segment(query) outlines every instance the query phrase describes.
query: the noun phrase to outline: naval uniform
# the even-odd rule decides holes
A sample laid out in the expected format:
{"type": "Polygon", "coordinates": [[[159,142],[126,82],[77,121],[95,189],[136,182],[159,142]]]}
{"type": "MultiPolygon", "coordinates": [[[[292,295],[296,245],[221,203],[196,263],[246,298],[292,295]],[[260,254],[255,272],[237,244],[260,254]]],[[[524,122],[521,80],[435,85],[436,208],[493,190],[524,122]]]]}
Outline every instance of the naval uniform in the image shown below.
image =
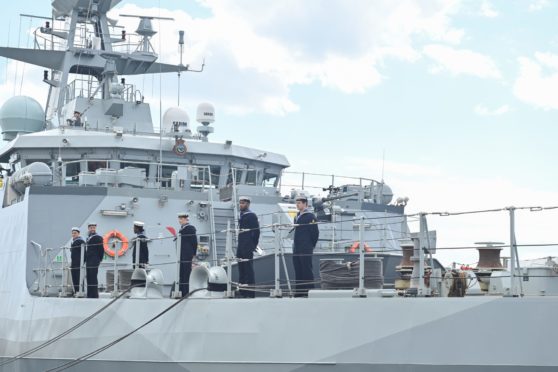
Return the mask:
{"type": "Polygon", "coordinates": [[[87,242],[87,248],[85,256],[86,266],[87,290],[87,298],[99,298],[98,289],[98,280],[97,276],[99,267],[104,255],[103,242],[103,238],[96,233],[94,233],[89,235],[87,242]]]}
{"type": "Polygon", "coordinates": [[[149,261],[149,255],[147,238],[143,229],[141,232],[137,233],[136,237],[133,241],[133,248],[132,253],[133,267],[136,268],[136,242],[139,238],[140,243],[139,244],[140,248],[139,257],[139,267],[144,269],[149,261]]]}
{"type": "Polygon", "coordinates": [[[180,264],[179,287],[183,297],[189,293],[189,280],[192,269],[192,265],[193,257],[196,255],[198,243],[197,239],[196,230],[194,226],[188,223],[182,226],[179,232],[181,241],[181,259],[180,264]]]}
{"type": "Polygon", "coordinates": [[[80,289],[80,281],[79,283],[80,275],[81,253],[81,245],[86,243],[81,236],[79,236],[72,240],[70,251],[71,255],[71,263],[70,267],[72,280],[73,283],[74,293],[78,293],[80,289]]]}
{"type": "MultiPolygon", "coordinates": [[[[239,227],[240,231],[238,237],[238,243],[236,255],[239,258],[247,260],[238,262],[239,278],[239,283],[246,284],[253,287],[255,283],[255,276],[253,264],[254,251],[256,250],[259,240],[260,232],[258,219],[255,213],[248,209],[240,213],[239,222],[239,227]]],[[[240,290],[240,297],[255,297],[255,292],[253,291],[240,290]]]]}
{"type": "Polygon", "coordinates": [[[314,280],[312,264],[312,254],[319,237],[319,231],[315,215],[307,209],[298,213],[294,219],[294,223],[300,226],[295,226],[294,232],[293,249],[293,264],[295,272],[295,297],[306,297],[308,294],[308,290],[314,287],[314,280]]]}

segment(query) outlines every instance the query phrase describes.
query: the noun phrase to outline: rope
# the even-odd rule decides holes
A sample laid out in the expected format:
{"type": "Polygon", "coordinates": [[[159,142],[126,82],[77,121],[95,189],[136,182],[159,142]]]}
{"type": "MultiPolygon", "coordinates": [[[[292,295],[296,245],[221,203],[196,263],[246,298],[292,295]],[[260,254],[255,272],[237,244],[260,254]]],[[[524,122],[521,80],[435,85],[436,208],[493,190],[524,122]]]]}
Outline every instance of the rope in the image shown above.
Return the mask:
{"type": "Polygon", "coordinates": [[[192,294],[202,290],[206,290],[208,288],[201,288],[190,292],[182,298],[178,300],[170,306],[138,327],[124,335],[109,343],[95,350],[76,359],[57,367],[46,370],[45,372],[57,372],[62,371],[77,365],[106,350],[124,340],[128,337],[145,327],[165,314],[181,303],[183,301],[190,297],[192,294]]]}
{"type": "Polygon", "coordinates": [[[0,362],[0,367],[9,364],[22,358],[32,354],[50,345],[76,330],[115,303],[118,299],[122,298],[125,294],[138,285],[134,285],[129,288],[125,291],[116,297],[104,306],[98,310],[75,325],[64,332],[41,344],[35,347],[17,355],[1,363],[0,362]]]}

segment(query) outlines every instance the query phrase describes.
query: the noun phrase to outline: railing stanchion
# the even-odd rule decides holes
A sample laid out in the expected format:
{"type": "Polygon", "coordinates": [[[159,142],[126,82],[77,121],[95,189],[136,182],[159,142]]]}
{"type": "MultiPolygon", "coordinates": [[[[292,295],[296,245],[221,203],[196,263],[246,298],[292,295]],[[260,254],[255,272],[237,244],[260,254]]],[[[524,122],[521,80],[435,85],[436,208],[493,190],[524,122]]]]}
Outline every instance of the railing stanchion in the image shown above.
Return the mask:
{"type": "Polygon", "coordinates": [[[361,217],[359,227],[359,288],[355,291],[354,296],[357,297],[367,297],[366,293],[365,282],[365,266],[364,268],[365,260],[365,245],[363,239],[364,221],[364,217],[361,217]]]}

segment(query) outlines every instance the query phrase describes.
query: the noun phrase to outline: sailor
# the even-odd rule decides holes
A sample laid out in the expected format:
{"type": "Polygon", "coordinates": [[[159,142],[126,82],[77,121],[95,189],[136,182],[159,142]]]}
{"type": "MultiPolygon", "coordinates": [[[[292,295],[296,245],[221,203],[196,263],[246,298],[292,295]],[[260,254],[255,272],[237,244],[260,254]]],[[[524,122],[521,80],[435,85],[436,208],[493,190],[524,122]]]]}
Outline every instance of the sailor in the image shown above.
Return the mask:
{"type": "Polygon", "coordinates": [[[193,257],[196,255],[198,243],[195,227],[189,223],[189,217],[188,213],[182,212],[178,214],[178,221],[180,225],[179,235],[181,252],[180,253],[180,263],[179,288],[183,297],[189,294],[189,280],[192,269],[192,265],[193,257]]]}
{"type": "Polygon", "coordinates": [[[88,222],[88,229],[89,235],[86,242],[87,248],[85,256],[86,266],[87,290],[87,298],[99,298],[98,289],[98,280],[97,276],[99,267],[104,255],[103,242],[103,238],[96,233],[97,224],[94,222],[88,222]]]}
{"type": "MultiPolygon", "coordinates": [[[[240,208],[238,243],[236,255],[240,260],[238,264],[239,274],[239,283],[253,287],[255,283],[255,276],[253,262],[254,252],[257,248],[260,234],[258,218],[255,213],[250,210],[251,198],[242,195],[239,199],[239,210],[240,208]]],[[[241,297],[248,298],[255,298],[255,290],[241,289],[239,293],[241,297]]]]}
{"type": "Polygon", "coordinates": [[[80,274],[81,254],[81,250],[82,244],[86,243],[80,235],[80,229],[77,227],[72,227],[71,233],[72,237],[71,248],[70,247],[71,261],[70,268],[73,286],[74,294],[77,294],[80,290],[80,274]]]}
{"type": "Polygon", "coordinates": [[[295,297],[307,297],[309,289],[314,287],[313,283],[314,279],[313,273],[312,260],[313,251],[319,238],[319,231],[316,217],[308,208],[308,201],[306,196],[301,195],[296,198],[296,207],[298,212],[294,219],[295,228],[294,228],[293,251],[293,264],[295,271],[295,297]]]}
{"type": "Polygon", "coordinates": [[[139,240],[140,251],[139,252],[139,268],[145,268],[149,261],[148,240],[145,234],[144,227],[144,222],[138,221],[134,221],[133,225],[133,229],[136,236],[132,242],[133,246],[132,257],[133,263],[133,267],[136,268],[136,241],[139,240]]]}
{"type": "Polygon", "coordinates": [[[74,113],[72,121],[72,125],[76,127],[81,127],[82,125],[81,117],[81,113],[78,111],[74,111],[74,113]]]}

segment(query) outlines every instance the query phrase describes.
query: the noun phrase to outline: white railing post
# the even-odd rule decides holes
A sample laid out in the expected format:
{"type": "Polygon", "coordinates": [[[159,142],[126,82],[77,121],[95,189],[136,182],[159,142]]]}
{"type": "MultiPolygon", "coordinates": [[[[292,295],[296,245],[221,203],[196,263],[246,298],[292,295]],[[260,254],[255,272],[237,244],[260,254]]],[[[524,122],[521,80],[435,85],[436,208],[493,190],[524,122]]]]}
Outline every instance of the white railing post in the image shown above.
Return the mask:
{"type": "Polygon", "coordinates": [[[171,294],[171,297],[177,299],[177,298],[181,298],[182,296],[179,285],[180,285],[180,274],[181,252],[181,237],[180,230],[177,234],[176,247],[176,278],[174,288],[171,294]]]}
{"type": "MultiPolygon", "coordinates": [[[[139,268],[140,266],[140,239],[138,236],[135,241],[135,261],[136,267],[134,268],[139,268]]],[[[116,255],[116,252],[115,253],[116,255]]]]}
{"type": "Polygon", "coordinates": [[[225,246],[226,251],[227,271],[227,288],[226,297],[233,298],[234,294],[232,290],[232,261],[233,257],[232,246],[232,232],[230,227],[231,225],[231,221],[227,219],[226,242],[226,248],[225,246]]]}
{"type": "Polygon", "coordinates": [[[84,274],[85,266],[85,245],[83,242],[80,247],[80,260],[79,273],[78,288],[78,292],[74,295],[77,297],[84,297],[84,288],[85,272],[84,274]]]}
{"type": "Polygon", "coordinates": [[[275,223],[274,225],[274,265],[275,269],[274,273],[275,279],[274,278],[275,284],[274,288],[271,292],[270,296],[278,298],[282,297],[282,293],[280,279],[280,264],[281,242],[281,237],[279,229],[279,224],[275,223]]]}
{"type": "Polygon", "coordinates": [[[49,251],[53,249],[50,248],[46,248],[45,251],[44,266],[45,264],[44,275],[44,285],[42,293],[43,296],[48,296],[48,277],[50,269],[49,268],[49,251]]]}
{"type": "Polygon", "coordinates": [[[354,296],[357,297],[366,297],[365,280],[365,266],[364,268],[365,260],[365,245],[363,241],[364,217],[361,217],[359,227],[359,288],[355,291],[354,296]]]}
{"type": "MultiPolygon", "coordinates": [[[[209,200],[210,206],[209,211],[210,209],[211,237],[212,243],[211,250],[212,262],[211,266],[217,265],[217,246],[216,242],[215,221],[214,205],[213,196],[212,180],[211,169],[208,165],[209,183],[209,200]]],[[[218,185],[214,188],[217,190],[218,185]]]]}
{"type": "Polygon", "coordinates": [[[426,213],[420,213],[420,224],[419,247],[419,254],[420,252],[419,261],[419,287],[420,291],[419,292],[421,296],[430,296],[430,288],[426,288],[426,286],[424,283],[424,265],[425,253],[426,249],[429,245],[428,232],[428,226],[426,222],[426,213]]]}
{"type": "Polygon", "coordinates": [[[237,242],[238,240],[238,229],[237,229],[239,225],[239,214],[237,206],[238,206],[238,198],[236,186],[236,168],[231,168],[232,176],[232,195],[233,211],[234,215],[233,219],[235,228],[235,238],[237,242]]]}
{"type": "Polygon", "coordinates": [[[511,296],[523,296],[523,292],[522,281],[517,279],[521,276],[521,271],[519,260],[517,248],[517,244],[515,234],[515,207],[512,206],[507,208],[509,212],[510,224],[510,242],[511,280],[511,296]],[[519,284],[519,292],[518,289],[518,282],[519,284]]]}
{"type": "Polygon", "coordinates": [[[116,248],[116,241],[112,241],[112,247],[114,252],[114,256],[113,277],[113,288],[112,297],[117,297],[119,293],[119,289],[118,282],[119,278],[118,267],[118,252],[116,248]]]}
{"type": "Polygon", "coordinates": [[[60,296],[62,297],[66,297],[67,295],[67,276],[66,269],[67,271],[66,254],[66,247],[62,247],[62,282],[60,296]]]}
{"type": "Polygon", "coordinates": [[[422,212],[420,215],[420,231],[417,238],[413,237],[412,240],[414,245],[413,256],[410,258],[413,263],[413,269],[411,277],[411,284],[409,287],[416,290],[416,296],[421,297],[430,295],[430,289],[425,287],[424,278],[424,271],[425,251],[429,245],[429,237],[426,217],[426,213],[422,212]]]}

